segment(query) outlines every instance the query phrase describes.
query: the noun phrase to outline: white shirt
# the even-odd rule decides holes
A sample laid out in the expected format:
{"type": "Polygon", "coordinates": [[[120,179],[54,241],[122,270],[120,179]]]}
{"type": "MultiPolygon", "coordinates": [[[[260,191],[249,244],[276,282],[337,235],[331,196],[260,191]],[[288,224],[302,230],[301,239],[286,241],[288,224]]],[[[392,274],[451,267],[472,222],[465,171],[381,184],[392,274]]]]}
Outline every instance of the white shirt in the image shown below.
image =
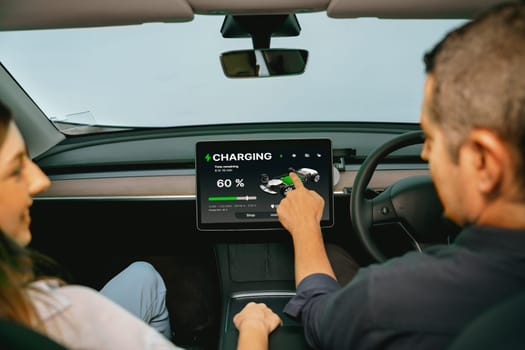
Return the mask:
{"type": "Polygon", "coordinates": [[[79,349],[114,350],[118,349],[133,350],[155,350],[168,349],[172,350],[181,349],[172,343],[156,330],[117,304],[105,297],[95,290],[84,286],[76,285],[59,286],[57,282],[52,280],[40,280],[32,283],[29,289],[29,295],[36,309],[44,324],[46,335],[70,349],[79,349]]]}

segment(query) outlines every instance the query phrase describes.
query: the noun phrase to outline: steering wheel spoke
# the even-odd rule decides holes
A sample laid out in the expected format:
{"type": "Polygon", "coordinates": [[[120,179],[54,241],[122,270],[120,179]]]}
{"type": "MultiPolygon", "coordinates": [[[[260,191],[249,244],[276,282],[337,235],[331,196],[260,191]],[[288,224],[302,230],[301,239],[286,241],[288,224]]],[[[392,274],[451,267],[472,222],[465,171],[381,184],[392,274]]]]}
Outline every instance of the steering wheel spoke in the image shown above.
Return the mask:
{"type": "Polygon", "coordinates": [[[419,247],[421,242],[439,241],[434,238],[443,218],[443,210],[429,175],[405,178],[391,185],[384,191],[372,199],[366,199],[367,189],[372,176],[381,160],[389,154],[401,148],[412,145],[424,143],[424,135],[422,131],[415,131],[406,133],[394,138],[378,148],[367,157],[361,166],[356,176],[351,195],[350,212],[352,224],[355,232],[361,240],[365,248],[376,261],[382,262],[390,258],[374,241],[371,233],[374,226],[378,226],[390,223],[399,223],[413,242],[415,247],[419,247]]]}
{"type": "Polygon", "coordinates": [[[384,223],[398,220],[398,217],[390,197],[390,191],[391,190],[387,189],[376,197],[371,200],[372,210],[372,225],[384,223]]]}

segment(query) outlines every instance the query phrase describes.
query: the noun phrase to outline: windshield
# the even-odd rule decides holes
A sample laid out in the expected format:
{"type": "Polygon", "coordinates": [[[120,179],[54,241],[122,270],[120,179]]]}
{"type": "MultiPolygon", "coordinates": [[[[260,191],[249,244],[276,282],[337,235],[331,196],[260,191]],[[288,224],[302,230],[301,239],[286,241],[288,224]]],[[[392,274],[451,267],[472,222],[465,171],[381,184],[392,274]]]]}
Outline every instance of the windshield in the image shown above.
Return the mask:
{"type": "Polygon", "coordinates": [[[123,127],[163,127],[233,123],[311,121],[418,122],[424,74],[422,55],[449,30],[463,22],[458,20],[418,20],[336,19],[327,17],[325,12],[296,15],[302,30],[297,37],[272,37],[271,48],[295,48],[308,50],[308,61],[304,74],[281,77],[231,79],[224,75],[219,58],[222,52],[253,48],[250,38],[223,38],[220,31],[224,16],[198,15],[190,22],[176,23],[158,23],[116,27],[0,32],[0,60],[14,78],[53,122],[67,122],[91,125],[123,127]]]}

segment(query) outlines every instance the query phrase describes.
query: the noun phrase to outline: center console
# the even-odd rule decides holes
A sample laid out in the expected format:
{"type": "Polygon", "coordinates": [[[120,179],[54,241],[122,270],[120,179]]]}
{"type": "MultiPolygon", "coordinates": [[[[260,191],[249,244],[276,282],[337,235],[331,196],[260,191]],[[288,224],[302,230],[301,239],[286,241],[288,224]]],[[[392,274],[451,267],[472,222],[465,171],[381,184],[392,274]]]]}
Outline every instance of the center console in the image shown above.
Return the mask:
{"type": "Polygon", "coordinates": [[[306,189],[314,190],[323,197],[325,205],[320,220],[321,227],[332,227],[334,223],[332,146],[329,139],[314,139],[230,140],[198,141],[195,148],[196,190],[196,227],[213,235],[220,231],[228,231],[233,242],[216,244],[215,248],[220,276],[221,298],[221,321],[219,350],[233,350],[237,348],[238,333],[232,318],[249,302],[264,303],[280,316],[283,322],[269,337],[270,350],[290,350],[309,349],[304,338],[302,325],[284,314],[283,308],[295,294],[293,247],[289,234],[283,229],[277,214],[277,209],[287,192],[293,190],[298,183],[293,181],[290,175],[293,171],[306,189]]]}
{"type": "Polygon", "coordinates": [[[218,244],[216,250],[219,266],[223,299],[222,304],[222,319],[219,350],[233,350],[237,349],[238,332],[233,322],[233,318],[248,302],[264,303],[281,317],[283,325],[277,328],[269,337],[269,350],[306,350],[311,349],[307,344],[304,337],[302,324],[283,313],[286,304],[295,294],[293,267],[293,247],[284,243],[255,243],[253,244],[218,244]]]}

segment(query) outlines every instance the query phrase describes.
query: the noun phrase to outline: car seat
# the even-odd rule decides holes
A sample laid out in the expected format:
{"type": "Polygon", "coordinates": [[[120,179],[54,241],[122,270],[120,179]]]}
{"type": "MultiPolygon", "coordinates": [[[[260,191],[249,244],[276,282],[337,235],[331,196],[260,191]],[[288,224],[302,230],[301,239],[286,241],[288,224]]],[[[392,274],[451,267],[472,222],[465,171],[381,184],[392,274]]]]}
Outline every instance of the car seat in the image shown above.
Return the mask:
{"type": "Polygon", "coordinates": [[[68,350],[66,348],[46,336],[39,333],[21,324],[6,320],[0,320],[0,349],[5,350],[68,350]]]}
{"type": "Polygon", "coordinates": [[[464,350],[471,349],[482,350],[495,349],[502,350],[511,349],[525,349],[525,291],[501,302],[488,310],[479,316],[464,329],[452,343],[448,350],[464,350]]]}

